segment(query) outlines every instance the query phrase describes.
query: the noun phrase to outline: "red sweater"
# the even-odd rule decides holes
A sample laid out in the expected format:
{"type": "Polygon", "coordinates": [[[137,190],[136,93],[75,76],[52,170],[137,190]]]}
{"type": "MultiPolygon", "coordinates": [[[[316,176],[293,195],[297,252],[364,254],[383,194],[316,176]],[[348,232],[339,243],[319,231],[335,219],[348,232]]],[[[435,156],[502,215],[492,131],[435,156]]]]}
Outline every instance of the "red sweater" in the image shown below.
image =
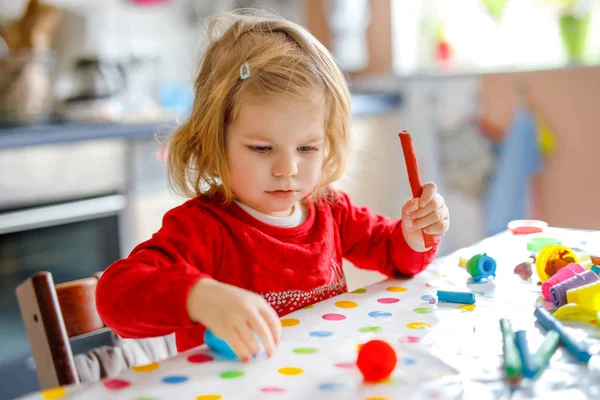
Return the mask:
{"type": "Polygon", "coordinates": [[[341,258],[345,258],[360,268],[378,271],[388,276],[396,274],[413,275],[421,271],[433,261],[437,248],[421,253],[413,251],[406,243],[401,228],[401,221],[394,221],[353,205],[346,194],[340,193],[339,200],[331,204],[324,200],[307,205],[307,220],[297,227],[284,228],[267,225],[251,216],[234,203],[224,204],[217,199],[195,198],[165,214],[162,227],[151,239],[138,245],[127,258],[117,261],[106,270],[99,281],[96,294],[97,308],[105,323],[122,337],[139,338],[167,335],[175,331],[178,351],[182,351],[203,344],[204,327],[190,320],[186,307],[187,293],[200,278],[208,277],[261,294],[274,308],[280,317],[301,308],[347,291],[341,258]]]}

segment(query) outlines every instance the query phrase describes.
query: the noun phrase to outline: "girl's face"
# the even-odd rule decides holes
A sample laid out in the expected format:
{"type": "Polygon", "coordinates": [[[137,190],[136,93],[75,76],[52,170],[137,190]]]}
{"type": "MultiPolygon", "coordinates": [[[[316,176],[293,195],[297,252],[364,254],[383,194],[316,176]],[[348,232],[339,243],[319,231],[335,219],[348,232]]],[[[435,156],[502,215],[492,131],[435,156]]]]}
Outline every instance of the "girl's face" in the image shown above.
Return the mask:
{"type": "Polygon", "coordinates": [[[240,202],[259,211],[272,216],[287,216],[291,214],[294,204],[312,192],[316,187],[320,177],[324,159],[325,131],[324,96],[319,94],[312,100],[303,100],[293,101],[275,96],[265,98],[249,95],[242,98],[237,116],[226,128],[226,151],[229,173],[229,181],[233,193],[240,202]]]}

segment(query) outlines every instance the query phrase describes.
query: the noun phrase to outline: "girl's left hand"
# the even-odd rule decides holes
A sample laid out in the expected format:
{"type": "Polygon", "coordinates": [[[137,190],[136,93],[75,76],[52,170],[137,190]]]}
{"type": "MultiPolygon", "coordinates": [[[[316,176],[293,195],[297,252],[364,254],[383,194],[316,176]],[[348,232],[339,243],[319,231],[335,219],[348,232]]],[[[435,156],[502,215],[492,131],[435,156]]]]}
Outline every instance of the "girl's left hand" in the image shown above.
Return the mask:
{"type": "Polygon", "coordinates": [[[436,239],[444,235],[449,227],[449,211],[442,196],[438,194],[436,185],[432,183],[428,183],[423,186],[423,192],[419,199],[414,198],[405,203],[402,209],[402,230],[405,240],[412,249],[418,252],[424,252],[430,248],[425,247],[422,231],[431,235],[436,239]]]}

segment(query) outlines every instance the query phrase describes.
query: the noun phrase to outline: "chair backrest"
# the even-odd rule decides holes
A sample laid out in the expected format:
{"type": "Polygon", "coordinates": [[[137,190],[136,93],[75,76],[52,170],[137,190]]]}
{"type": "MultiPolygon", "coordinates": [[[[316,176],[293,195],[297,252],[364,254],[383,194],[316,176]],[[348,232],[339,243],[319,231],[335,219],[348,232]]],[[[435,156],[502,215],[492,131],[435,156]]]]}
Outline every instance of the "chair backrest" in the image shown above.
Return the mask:
{"type": "Polygon", "coordinates": [[[16,293],[21,313],[31,347],[40,386],[43,389],[64,385],[80,383],[73,357],[73,351],[70,339],[102,333],[108,331],[96,310],[95,293],[98,276],[55,285],[51,273],[47,272],[38,272],[17,287],[16,293]]]}

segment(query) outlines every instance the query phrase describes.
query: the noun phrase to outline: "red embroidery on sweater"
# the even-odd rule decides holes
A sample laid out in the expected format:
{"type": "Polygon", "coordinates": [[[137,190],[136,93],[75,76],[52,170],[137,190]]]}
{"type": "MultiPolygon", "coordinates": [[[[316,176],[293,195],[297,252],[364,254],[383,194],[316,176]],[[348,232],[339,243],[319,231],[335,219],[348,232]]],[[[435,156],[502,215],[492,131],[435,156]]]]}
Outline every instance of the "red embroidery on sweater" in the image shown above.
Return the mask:
{"type": "Polygon", "coordinates": [[[270,292],[261,294],[277,312],[280,316],[288,314],[294,311],[346,292],[347,290],[345,276],[341,267],[336,261],[332,259],[332,270],[329,284],[319,286],[307,291],[297,290],[293,290],[277,292],[270,292]]]}

